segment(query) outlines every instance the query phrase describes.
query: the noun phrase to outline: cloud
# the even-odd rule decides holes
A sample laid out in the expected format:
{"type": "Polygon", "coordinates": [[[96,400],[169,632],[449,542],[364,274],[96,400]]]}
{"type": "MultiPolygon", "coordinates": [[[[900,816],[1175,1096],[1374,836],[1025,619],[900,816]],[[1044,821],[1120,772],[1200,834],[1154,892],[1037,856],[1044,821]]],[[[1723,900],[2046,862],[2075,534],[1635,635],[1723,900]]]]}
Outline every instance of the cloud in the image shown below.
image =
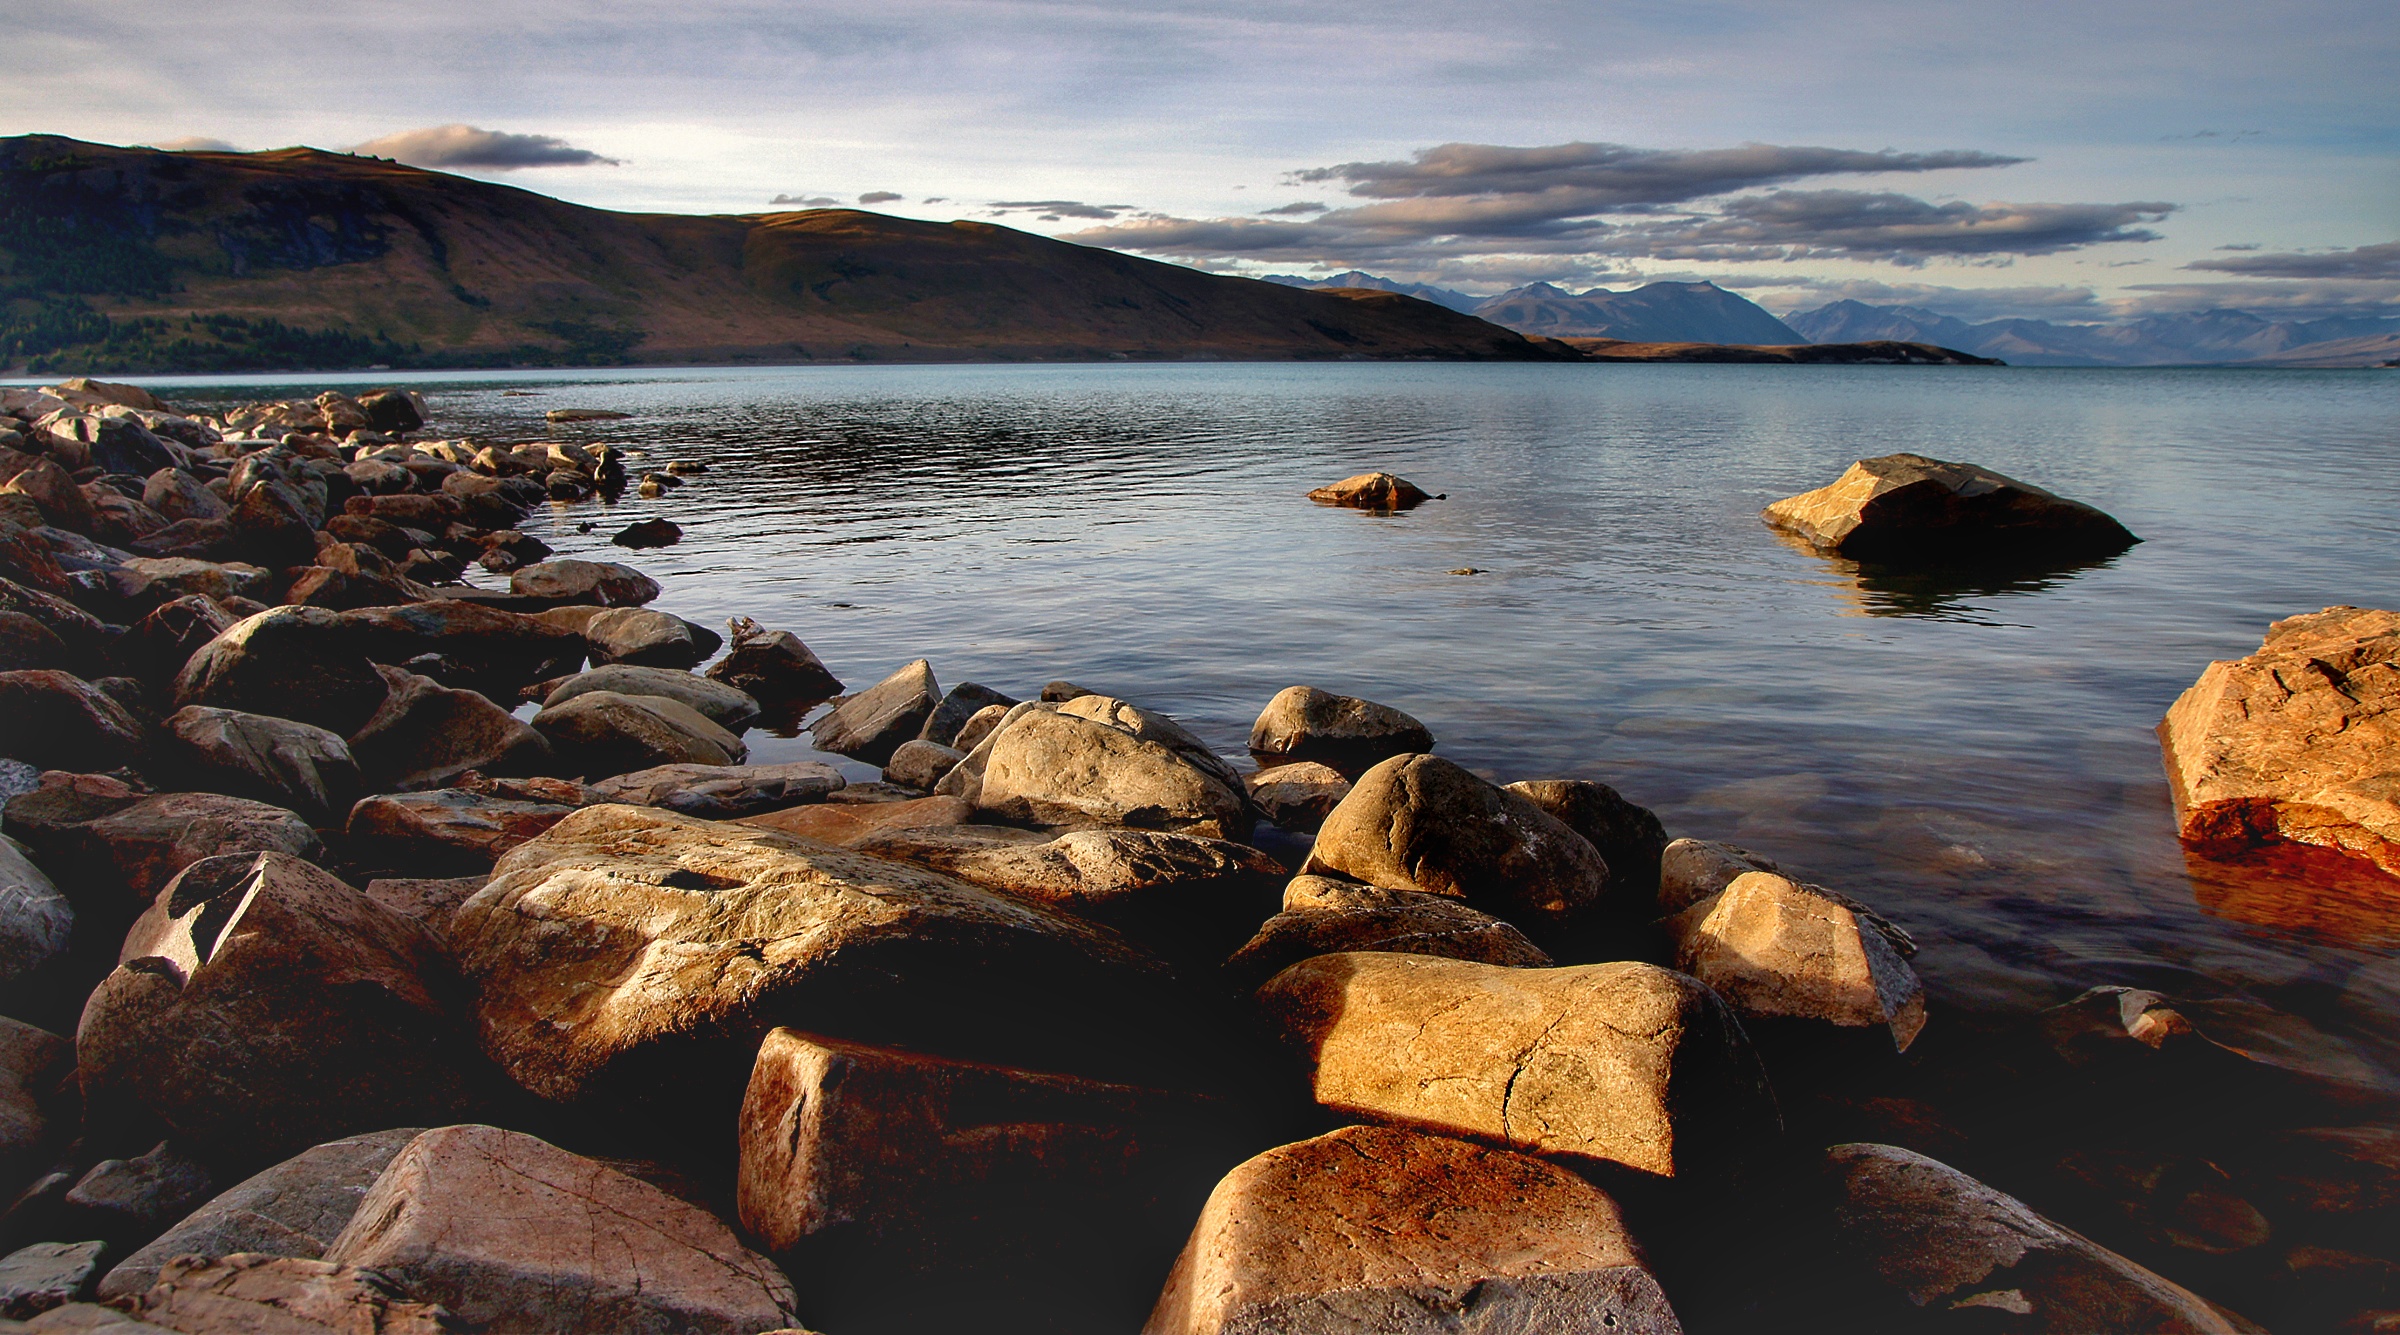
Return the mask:
{"type": "Polygon", "coordinates": [[[1707,150],[1656,150],[1611,143],[1571,142],[1539,148],[1453,143],[1416,151],[1408,161],[1355,162],[1294,172],[1290,179],[1307,183],[1348,182],[1353,196],[1382,199],[1508,195],[1574,197],[1587,213],[1609,206],[1676,203],[1814,176],[1908,172],[2017,165],[2030,159],[1969,150],[1910,153],[1748,143],[1734,148],[1707,150]]]}
{"type": "Polygon", "coordinates": [[[869,205],[900,200],[904,198],[900,193],[880,190],[864,193],[858,197],[858,202],[862,205],[869,205]]]}
{"type": "Polygon", "coordinates": [[[1043,201],[999,201],[992,204],[989,210],[998,216],[1013,212],[1030,212],[1043,215],[1046,220],[1073,218],[1112,221],[1121,215],[1136,210],[1134,205],[1094,205],[1072,200],[1047,200],[1043,201]]]}
{"type": "Polygon", "coordinates": [[[559,166],[622,165],[619,161],[569,144],[556,136],[490,131],[462,124],[452,124],[391,134],[356,145],[351,153],[391,158],[420,167],[435,168],[455,167],[505,171],[526,168],[559,166]]]}
{"type": "Polygon", "coordinates": [[[179,152],[242,152],[236,145],[221,139],[193,136],[155,142],[148,146],[162,151],[179,152]]]}
{"type": "Polygon", "coordinates": [[[779,193],[768,202],[772,205],[782,205],[806,208],[839,207],[844,202],[831,196],[809,196],[805,197],[779,193]]]}
{"type": "Polygon", "coordinates": [[[2330,278],[2143,284],[2128,285],[2124,309],[2131,314],[2155,314],[2231,308],[2246,310],[2271,318],[2307,319],[2346,316],[2400,317],[2400,287],[2391,280],[2330,278]]]}
{"type": "Polygon", "coordinates": [[[1326,212],[1330,206],[1315,202],[1297,202],[1258,211],[1263,216],[1301,216],[1326,212]]]}
{"type": "Polygon", "coordinates": [[[2115,312],[2092,286],[2051,284],[2004,287],[1964,287],[1923,283],[1894,283],[1879,280],[1784,276],[1768,272],[1712,276],[1718,285],[1741,292],[1780,314],[1810,309],[1836,301],[1851,300],[1874,306],[1899,306],[1933,310],[1974,324],[2008,317],[2089,322],[2110,318],[2115,312]]]}
{"type": "Polygon", "coordinates": [[[2161,235],[2140,225],[2166,218],[2177,206],[2156,201],[2098,204],[1928,202],[1902,193],[1831,190],[1777,191],[1730,200],[1713,216],[1664,220],[1623,229],[1606,241],[1612,251],[1656,258],[1747,261],[1852,258],[1915,266],[1933,258],[1965,259],[2041,255],[2106,243],[2156,241],[2161,235]]]}
{"type": "Polygon", "coordinates": [[[2183,268],[2261,278],[2304,279],[2342,278],[2400,282],[2400,240],[2343,250],[2257,254],[2236,259],[2204,260],[2189,263],[2183,268]]]}
{"type": "Polygon", "coordinates": [[[927,197],[920,202],[926,204],[932,204],[949,202],[947,197],[937,196],[927,197]]]}

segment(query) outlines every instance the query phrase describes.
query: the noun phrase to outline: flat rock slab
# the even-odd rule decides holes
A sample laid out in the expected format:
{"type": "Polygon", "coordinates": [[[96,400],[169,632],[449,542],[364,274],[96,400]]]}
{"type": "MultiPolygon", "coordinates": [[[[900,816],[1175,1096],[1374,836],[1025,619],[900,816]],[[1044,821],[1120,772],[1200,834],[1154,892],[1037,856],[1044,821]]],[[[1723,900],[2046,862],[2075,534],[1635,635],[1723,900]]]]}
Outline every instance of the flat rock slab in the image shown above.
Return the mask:
{"type": "Polygon", "coordinates": [[[2064,559],[2114,554],[2140,540],[2106,513],[1974,464],[1949,462],[1912,454],[1896,454],[1858,461],[1830,486],[1774,502],[1761,514],[1768,524],[1793,534],[1817,549],[1860,560],[1969,559],[2031,556],[2064,559]]]}
{"type": "Polygon", "coordinates": [[[731,820],[819,801],[845,785],[845,779],[829,765],[806,761],[760,766],[665,765],[609,778],[590,785],[596,801],[665,808],[700,818],[731,820]]]}
{"type": "Polygon", "coordinates": [[[106,1242],[87,1241],[75,1243],[51,1242],[37,1243],[0,1257],[0,1317],[21,1321],[86,1296],[97,1278],[106,1242]]]}
{"type": "Polygon", "coordinates": [[[218,1258],[186,1257],[169,1260],[152,1289],[123,1299],[138,1320],[130,1326],[95,1324],[85,1328],[97,1335],[133,1335],[161,1329],[196,1335],[456,1335],[466,1328],[439,1305],[420,1301],[390,1278],[375,1271],[302,1258],[239,1254],[218,1258]]]}
{"type": "Polygon", "coordinates": [[[1145,1335],[1446,1335],[1456,1332],[1543,1332],[1558,1335],[1680,1335],[1681,1327],[1609,1196],[1569,1171],[1522,1154],[1394,1128],[1350,1127],[1263,1153],[1232,1170],[1214,1190],[1143,1331],[1145,1335]]]}
{"type": "Polygon", "coordinates": [[[2182,837],[2196,845],[2236,848],[2279,840],[2321,846],[2354,855],[2400,877],[2400,612],[2335,606],[2272,624],[2258,652],[2245,659],[2213,662],[2172,707],[2159,729],[2182,837]]]}
{"type": "Polygon", "coordinates": [[[487,871],[506,852],[540,835],[576,809],[563,803],[502,797],[453,788],[423,792],[386,794],[365,798],[353,807],[345,827],[352,855],[388,868],[426,875],[487,871]]]}
{"type": "Polygon", "coordinates": [[[1415,955],[1366,952],[1317,956],[1289,967],[1258,990],[1259,1008],[1306,1065],[1316,1102],[1345,1114],[1497,1141],[1543,1154],[1616,1163],[1660,1177],[1706,1177],[1732,1171],[1773,1145],[1780,1123],[1762,1068],[1735,1016],[1707,988],[1685,975],[1631,962],[1542,969],[1508,967],[1415,955]]]}
{"type": "Polygon", "coordinates": [[[384,1274],[419,1298],[438,1302],[489,1335],[603,1330],[636,1335],[746,1335],[796,1324],[792,1286],[771,1262],[748,1250],[713,1216],[651,1185],[527,1135],[488,1126],[452,1126],[421,1133],[390,1162],[323,1259],[384,1274]]]}

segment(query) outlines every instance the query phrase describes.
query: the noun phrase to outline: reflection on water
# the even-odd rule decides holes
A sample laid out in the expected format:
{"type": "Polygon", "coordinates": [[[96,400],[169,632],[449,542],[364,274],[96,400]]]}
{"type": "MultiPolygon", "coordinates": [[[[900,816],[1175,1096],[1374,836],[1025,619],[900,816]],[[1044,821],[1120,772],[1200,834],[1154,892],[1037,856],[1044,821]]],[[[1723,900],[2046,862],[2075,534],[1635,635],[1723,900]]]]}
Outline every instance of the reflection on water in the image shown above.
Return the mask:
{"type": "Polygon", "coordinates": [[[1987,604],[1994,599],[2041,594],[2087,572],[2105,569],[2121,560],[2121,553],[2071,559],[2012,558],[1986,559],[1971,563],[1912,563],[1866,562],[1819,552],[1791,534],[1776,534],[1787,546],[1819,560],[1835,578],[1825,583],[1854,605],[1856,615],[1940,619],[1991,625],[2005,624],[1987,604]]]}
{"type": "Polygon", "coordinates": [[[2330,850],[2300,845],[2277,845],[2230,856],[2186,848],[2186,864],[2198,907],[2211,916],[2280,932],[2297,933],[2378,950],[2400,946],[2400,882],[2366,861],[2330,850]]]}

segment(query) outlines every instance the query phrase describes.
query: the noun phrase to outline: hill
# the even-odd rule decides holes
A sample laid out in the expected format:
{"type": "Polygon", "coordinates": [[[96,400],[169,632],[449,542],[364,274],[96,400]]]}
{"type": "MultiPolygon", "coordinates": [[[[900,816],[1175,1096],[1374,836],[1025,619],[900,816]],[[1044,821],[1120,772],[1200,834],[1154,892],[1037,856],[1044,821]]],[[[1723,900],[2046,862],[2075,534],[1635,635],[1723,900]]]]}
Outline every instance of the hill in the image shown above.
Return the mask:
{"type": "Polygon", "coordinates": [[[1672,362],[1705,363],[1998,366],[2006,363],[1927,343],[1883,340],[1833,344],[1741,345],[1683,342],[1639,342],[1600,338],[1573,337],[1560,340],[1591,360],[1613,362],[1672,362]]]}
{"type": "Polygon", "coordinates": [[[526,191],[374,159],[301,148],[254,154],[157,151],[26,135],[0,143],[0,367],[121,372],[334,367],[949,360],[1446,358],[1551,359],[1568,354],[1435,304],[1373,290],[1319,292],[1206,273],[976,222],[931,223],[843,209],[730,216],[631,214],[587,208],[526,191]]]}
{"type": "Polygon", "coordinates": [[[1786,324],[1813,342],[1851,342],[1876,339],[1931,342],[2025,365],[2282,365],[2361,366],[2390,358],[2389,340],[2400,335],[2400,319],[2344,318],[2307,322],[2273,321],[2249,312],[2225,309],[2147,317],[2117,324],[2059,324],[2041,320],[2007,319],[1974,324],[1938,312],[1907,306],[1877,306],[1846,300],[1787,317],[1786,324]]]}
{"type": "Polygon", "coordinates": [[[1429,285],[1407,283],[1354,270],[1322,279],[1270,274],[1265,280],[1318,290],[1382,290],[1415,296],[1531,336],[1557,338],[1600,338],[1639,342],[1744,345],[1784,345],[1812,341],[1755,304],[1712,283],[1655,282],[1622,293],[1599,287],[1577,294],[1547,283],[1533,283],[1487,298],[1429,285]]]}

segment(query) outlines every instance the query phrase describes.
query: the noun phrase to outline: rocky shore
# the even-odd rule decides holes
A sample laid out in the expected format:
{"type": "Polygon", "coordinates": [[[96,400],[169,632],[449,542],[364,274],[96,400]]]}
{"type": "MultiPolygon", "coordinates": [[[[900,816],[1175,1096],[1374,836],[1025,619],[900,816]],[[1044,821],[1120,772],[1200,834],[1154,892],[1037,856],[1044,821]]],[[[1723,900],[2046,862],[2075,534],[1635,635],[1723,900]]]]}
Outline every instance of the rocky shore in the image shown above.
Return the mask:
{"type": "MultiPolygon", "coordinates": [[[[2102,987],[2016,1026],[1929,1003],[1908,923],[1757,852],[1681,831],[1592,777],[1487,778],[1438,755],[1437,729],[1399,709],[1302,684],[1265,692],[1243,764],[1155,709],[1070,683],[944,686],[924,658],[853,691],[792,631],[737,618],[721,633],[651,607],[667,591],[628,564],[561,558],[516,527],[531,507],[706,483],[699,459],[639,473],[629,450],[440,439],[406,391],[181,414],[138,388],[79,380],[0,399],[0,1024],[0,1331],[1150,1332],[2253,1331],[2260,1301],[2289,1329],[2381,1329],[2400,1312],[2400,1259],[2366,1240],[2400,1216],[2400,1156],[2386,1088],[2278,1060],[2219,1006],[2102,987]],[[878,768],[870,783],[818,762],[751,765],[746,732],[805,724],[817,750],[878,768]],[[2235,1110],[2239,1146],[2194,1133],[2199,1100],[2235,1110]]],[[[2347,629],[2383,655],[2344,661],[2355,681],[2391,671],[2388,612],[2279,630],[2269,649],[2347,629]]],[[[1388,508],[1429,498],[1377,473],[1327,488],[1326,502],[1388,508]]],[[[2203,681],[2170,722],[2196,738],[2222,689],[2203,681]]],[[[2337,776],[2384,831],[2367,758],[2337,776]]],[[[681,536],[657,520],[616,536],[629,549],[681,536]]],[[[1931,523],[1917,501],[1871,522],[1931,523]]]]}

